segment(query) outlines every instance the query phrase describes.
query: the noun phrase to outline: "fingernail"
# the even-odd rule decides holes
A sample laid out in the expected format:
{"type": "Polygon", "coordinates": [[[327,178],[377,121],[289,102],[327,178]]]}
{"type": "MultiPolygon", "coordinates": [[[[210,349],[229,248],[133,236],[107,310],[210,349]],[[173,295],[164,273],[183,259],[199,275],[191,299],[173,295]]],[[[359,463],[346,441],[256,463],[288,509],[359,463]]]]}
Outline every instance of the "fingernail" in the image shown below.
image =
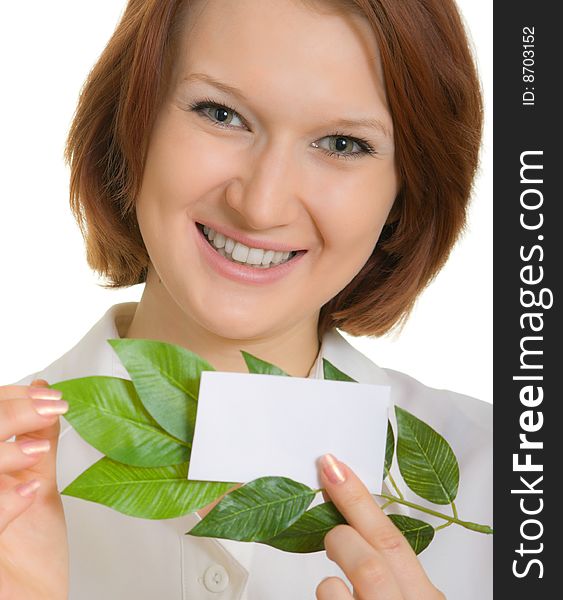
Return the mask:
{"type": "Polygon", "coordinates": [[[336,459],[333,455],[329,453],[322,456],[322,469],[327,478],[331,483],[338,484],[345,482],[346,480],[343,470],[336,459]]]}
{"type": "Polygon", "coordinates": [[[64,414],[68,409],[69,406],[67,401],[61,400],[56,401],[50,400],[36,399],[32,401],[37,413],[42,416],[51,416],[64,414]]]}
{"type": "Polygon", "coordinates": [[[18,485],[15,489],[18,494],[24,497],[28,497],[32,495],[40,486],[40,482],[35,479],[26,483],[18,485]]]}
{"type": "Polygon", "coordinates": [[[17,442],[22,452],[27,455],[34,455],[40,453],[44,453],[48,452],[50,448],[50,444],[49,440],[35,440],[37,441],[17,442]]]}
{"type": "Polygon", "coordinates": [[[56,400],[60,400],[62,397],[62,391],[56,389],[46,388],[35,388],[31,387],[29,391],[29,396],[34,399],[56,400]]]}

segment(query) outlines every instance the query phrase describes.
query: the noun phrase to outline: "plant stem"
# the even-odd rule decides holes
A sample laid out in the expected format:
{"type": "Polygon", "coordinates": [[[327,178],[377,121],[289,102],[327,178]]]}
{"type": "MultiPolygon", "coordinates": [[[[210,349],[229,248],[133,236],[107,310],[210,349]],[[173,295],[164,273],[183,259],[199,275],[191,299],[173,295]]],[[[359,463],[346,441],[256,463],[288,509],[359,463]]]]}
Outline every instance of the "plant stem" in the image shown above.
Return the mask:
{"type": "MultiPolygon", "coordinates": [[[[435,530],[442,529],[451,524],[455,523],[467,529],[487,534],[493,534],[493,529],[489,526],[475,523],[467,521],[463,521],[459,519],[455,503],[452,502],[452,510],[455,516],[450,516],[419,505],[418,504],[407,501],[402,497],[401,498],[384,494],[373,494],[387,500],[380,508],[384,508],[393,503],[398,503],[445,520],[448,523],[435,528],[435,530]]],[[[316,494],[324,490],[324,488],[313,490],[316,494]]]]}
{"type": "MultiPolygon", "coordinates": [[[[450,521],[440,526],[435,528],[435,532],[441,529],[443,529],[449,526],[454,522],[450,521]]],[[[451,503],[451,505],[454,518],[458,518],[457,508],[456,507],[454,502],[451,503]]]]}
{"type": "Polygon", "coordinates": [[[493,529],[489,526],[460,520],[457,515],[457,511],[454,506],[454,513],[456,516],[450,516],[433,510],[405,500],[404,498],[399,498],[384,494],[377,495],[386,499],[409,507],[445,520],[450,523],[455,523],[465,528],[483,533],[489,534],[493,533],[493,529]]]}
{"type": "Polygon", "coordinates": [[[404,497],[402,493],[398,487],[394,479],[391,474],[390,469],[388,472],[388,477],[393,487],[401,500],[404,500],[404,497]]]}

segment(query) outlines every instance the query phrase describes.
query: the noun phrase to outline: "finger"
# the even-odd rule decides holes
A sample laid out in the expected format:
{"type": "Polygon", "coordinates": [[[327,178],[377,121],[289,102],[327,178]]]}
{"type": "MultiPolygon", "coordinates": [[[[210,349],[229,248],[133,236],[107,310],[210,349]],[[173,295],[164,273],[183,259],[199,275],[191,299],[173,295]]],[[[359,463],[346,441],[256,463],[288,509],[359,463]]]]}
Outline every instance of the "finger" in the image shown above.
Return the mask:
{"type": "Polygon", "coordinates": [[[19,470],[26,469],[39,462],[41,458],[50,448],[50,444],[49,440],[35,440],[26,442],[0,442],[0,473],[12,473],[19,470]]]}
{"type": "Polygon", "coordinates": [[[37,489],[37,480],[32,480],[16,485],[0,494],[0,536],[11,522],[28,508],[33,502],[37,489]]]}
{"type": "Polygon", "coordinates": [[[339,565],[353,585],[354,589],[362,600],[401,600],[403,596],[399,585],[394,574],[387,563],[383,554],[377,550],[352,527],[348,525],[338,525],[329,531],[325,536],[324,541],[327,557],[339,565]]]}
{"type": "Polygon", "coordinates": [[[25,467],[30,474],[41,482],[39,494],[45,497],[57,490],[56,467],[56,459],[60,430],[60,415],[44,416],[37,413],[37,402],[52,409],[59,405],[65,409],[62,414],[68,410],[68,403],[63,400],[44,399],[52,396],[57,391],[49,387],[48,381],[41,379],[35,379],[30,386],[6,386],[12,388],[9,397],[0,402],[0,412],[6,414],[6,409],[15,418],[16,424],[14,428],[13,419],[5,419],[0,413],[0,439],[8,439],[2,436],[2,427],[8,420],[12,422],[8,436],[15,436],[15,444],[20,445],[26,444],[28,451],[30,444],[40,443],[44,445],[48,443],[49,449],[25,467]],[[14,396],[19,399],[14,401],[14,396]],[[20,388],[15,390],[15,395],[13,388],[20,388]],[[24,408],[22,413],[22,403],[24,408]]]}
{"type": "Polygon", "coordinates": [[[353,528],[375,549],[382,553],[398,581],[404,596],[416,596],[433,593],[435,589],[403,534],[383,512],[367,488],[349,467],[329,454],[321,458],[321,480],[328,494],[349,525],[353,528]]]}
{"type": "Polygon", "coordinates": [[[28,397],[29,393],[29,386],[39,387],[49,389],[49,385],[47,381],[43,379],[34,379],[30,385],[31,386],[24,385],[12,385],[0,386],[0,401],[13,398],[23,398],[28,397]]]}
{"type": "MultiPolygon", "coordinates": [[[[0,440],[4,441],[14,436],[24,435],[50,427],[57,421],[60,414],[64,414],[68,408],[68,402],[53,399],[53,390],[28,386],[24,396],[14,396],[3,399],[0,403],[0,440]]],[[[38,437],[48,437],[43,435],[38,437]]]]}
{"type": "Polygon", "coordinates": [[[329,577],[324,579],[323,579],[316,589],[316,596],[317,600],[353,600],[353,597],[345,583],[339,577],[329,577]]]}
{"type": "Polygon", "coordinates": [[[43,387],[48,387],[49,384],[48,383],[45,379],[34,379],[31,383],[30,385],[34,386],[43,387]]]}
{"type": "Polygon", "coordinates": [[[27,397],[28,393],[29,386],[23,385],[7,385],[3,386],[0,386],[0,402],[7,399],[16,398],[22,398],[27,397]]]}

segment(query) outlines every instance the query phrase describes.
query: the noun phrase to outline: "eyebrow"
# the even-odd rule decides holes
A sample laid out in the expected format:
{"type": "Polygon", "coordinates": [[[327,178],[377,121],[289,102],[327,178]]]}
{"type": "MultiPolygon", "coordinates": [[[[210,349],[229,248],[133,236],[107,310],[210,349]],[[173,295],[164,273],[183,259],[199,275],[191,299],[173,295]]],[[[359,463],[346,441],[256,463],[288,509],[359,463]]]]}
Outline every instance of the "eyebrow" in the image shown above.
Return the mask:
{"type": "MultiPolygon", "coordinates": [[[[374,118],[358,118],[354,119],[346,118],[339,118],[327,124],[328,126],[339,127],[358,127],[374,129],[389,138],[393,137],[389,129],[380,119],[374,118]]],[[[204,73],[192,73],[184,78],[185,81],[198,80],[208,84],[226,93],[236,97],[248,104],[250,104],[249,100],[241,90],[235,87],[220,81],[204,73]]]]}

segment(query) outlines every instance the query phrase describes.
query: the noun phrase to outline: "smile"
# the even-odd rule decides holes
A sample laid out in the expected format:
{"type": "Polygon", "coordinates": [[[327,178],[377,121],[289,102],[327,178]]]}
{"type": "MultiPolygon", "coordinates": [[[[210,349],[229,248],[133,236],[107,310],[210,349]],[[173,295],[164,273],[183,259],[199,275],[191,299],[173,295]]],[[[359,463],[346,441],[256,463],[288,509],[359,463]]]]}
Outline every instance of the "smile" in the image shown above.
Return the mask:
{"type": "Polygon", "coordinates": [[[238,242],[204,225],[197,223],[198,228],[203,234],[208,243],[213,247],[216,252],[231,262],[245,265],[259,269],[270,269],[290,261],[298,255],[304,253],[304,251],[288,251],[284,252],[250,247],[240,242],[238,242]]]}

